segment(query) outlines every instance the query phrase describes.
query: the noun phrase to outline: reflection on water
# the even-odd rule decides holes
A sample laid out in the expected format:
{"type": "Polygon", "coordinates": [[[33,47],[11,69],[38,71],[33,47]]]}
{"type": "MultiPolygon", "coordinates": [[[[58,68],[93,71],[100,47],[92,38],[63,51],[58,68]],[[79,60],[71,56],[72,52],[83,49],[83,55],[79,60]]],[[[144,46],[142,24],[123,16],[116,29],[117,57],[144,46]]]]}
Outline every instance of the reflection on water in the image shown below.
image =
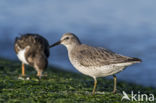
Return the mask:
{"type": "MultiPolygon", "coordinates": [[[[155,67],[156,49],[155,43],[156,39],[156,22],[155,20],[156,16],[155,12],[156,8],[153,2],[141,1],[143,0],[125,2],[121,0],[120,2],[110,0],[106,1],[101,0],[97,1],[89,0],[73,2],[72,0],[68,0],[71,2],[58,2],[57,0],[51,1],[52,0],[33,2],[28,0],[23,2],[14,2],[0,1],[0,6],[6,9],[0,9],[0,47],[0,56],[12,59],[17,59],[17,58],[13,50],[13,46],[14,38],[19,35],[23,33],[38,33],[48,39],[50,44],[51,44],[59,40],[63,33],[68,32],[73,32],[79,37],[82,42],[90,45],[104,47],[113,50],[113,51],[124,55],[141,58],[143,61],[143,63],[139,64],[129,67],[124,71],[118,74],[119,79],[133,82],[141,84],[146,85],[156,86],[155,75],[156,71],[155,67]]],[[[67,52],[66,48],[62,46],[59,46],[51,49],[51,56],[49,59],[50,64],[59,66],[67,69],[68,70],[76,71],[72,66],[69,61],[67,56],[67,52]]]]}

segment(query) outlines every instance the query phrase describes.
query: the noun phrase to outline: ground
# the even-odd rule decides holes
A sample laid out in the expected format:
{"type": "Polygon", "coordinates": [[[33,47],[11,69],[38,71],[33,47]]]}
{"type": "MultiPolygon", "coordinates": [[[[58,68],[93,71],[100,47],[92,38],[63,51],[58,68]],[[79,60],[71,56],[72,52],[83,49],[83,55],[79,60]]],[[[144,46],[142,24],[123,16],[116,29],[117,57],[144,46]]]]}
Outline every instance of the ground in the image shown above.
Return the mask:
{"type": "MultiPolygon", "coordinates": [[[[7,60],[5,59],[0,59],[0,103],[53,103],[122,103],[121,101],[122,95],[123,97],[122,91],[124,91],[130,95],[131,91],[132,90],[137,93],[138,91],[142,91],[140,92],[148,94],[153,93],[156,97],[156,89],[151,87],[145,87],[138,85],[130,83],[126,83],[121,81],[119,81],[117,86],[118,90],[116,95],[112,93],[113,87],[113,79],[98,78],[98,83],[96,93],[94,96],[91,94],[93,86],[93,79],[89,77],[80,74],[64,71],[52,66],[48,67],[46,71],[47,77],[45,77],[40,80],[36,77],[36,73],[34,69],[28,66],[26,68],[26,73],[30,78],[30,80],[19,80],[18,78],[21,72],[21,66],[20,62],[7,60]]],[[[123,103],[137,103],[139,102],[135,102],[124,100],[123,103]]],[[[148,102],[143,102],[146,103],[148,102]]]]}

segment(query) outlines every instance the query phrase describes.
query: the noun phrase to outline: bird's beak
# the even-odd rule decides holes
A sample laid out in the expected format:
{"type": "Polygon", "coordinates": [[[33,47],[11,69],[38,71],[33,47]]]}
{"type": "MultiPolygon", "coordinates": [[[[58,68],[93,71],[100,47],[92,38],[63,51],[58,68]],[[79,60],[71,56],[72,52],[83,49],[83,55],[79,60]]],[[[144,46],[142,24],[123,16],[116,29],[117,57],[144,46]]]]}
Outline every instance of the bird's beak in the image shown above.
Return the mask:
{"type": "Polygon", "coordinates": [[[62,41],[59,41],[49,46],[49,48],[56,46],[62,43],[60,42],[62,41]]]}

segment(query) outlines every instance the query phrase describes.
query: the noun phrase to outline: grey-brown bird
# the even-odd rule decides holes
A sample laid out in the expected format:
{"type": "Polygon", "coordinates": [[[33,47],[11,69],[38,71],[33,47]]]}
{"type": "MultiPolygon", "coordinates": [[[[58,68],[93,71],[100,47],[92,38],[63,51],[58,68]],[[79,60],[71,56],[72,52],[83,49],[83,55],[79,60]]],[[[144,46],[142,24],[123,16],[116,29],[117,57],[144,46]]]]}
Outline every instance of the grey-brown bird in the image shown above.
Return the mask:
{"type": "Polygon", "coordinates": [[[120,72],[126,68],[126,67],[136,63],[140,63],[141,61],[141,59],[130,57],[125,56],[117,54],[111,51],[104,48],[94,47],[86,45],[81,43],[79,39],[75,34],[71,33],[65,33],[58,42],[57,42],[50,46],[53,47],[57,45],[62,44],[67,48],[68,52],[69,59],[72,65],[80,72],[93,78],[94,80],[94,85],[93,92],[91,93],[95,94],[95,91],[97,82],[96,78],[99,77],[104,77],[108,76],[113,75],[114,79],[114,88],[113,93],[117,92],[116,91],[116,87],[117,79],[115,75],[115,74],[120,72]]]}
{"type": "Polygon", "coordinates": [[[42,76],[42,72],[46,69],[48,64],[48,60],[47,60],[50,54],[49,49],[49,44],[48,42],[45,38],[38,34],[25,34],[23,35],[19,36],[21,37],[16,37],[14,45],[14,49],[16,53],[18,58],[22,63],[22,75],[24,78],[25,74],[25,64],[34,67],[37,72],[37,75],[40,79],[42,76]]]}

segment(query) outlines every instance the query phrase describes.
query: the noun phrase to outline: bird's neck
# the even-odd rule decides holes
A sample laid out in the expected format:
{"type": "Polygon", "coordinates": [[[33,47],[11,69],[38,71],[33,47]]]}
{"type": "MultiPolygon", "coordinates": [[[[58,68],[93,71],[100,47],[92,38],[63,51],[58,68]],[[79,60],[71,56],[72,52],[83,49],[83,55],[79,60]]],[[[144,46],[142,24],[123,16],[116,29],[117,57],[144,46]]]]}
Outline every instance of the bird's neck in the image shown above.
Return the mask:
{"type": "Polygon", "coordinates": [[[82,44],[78,43],[75,43],[77,44],[66,45],[66,47],[68,51],[68,53],[69,53],[76,48],[82,44]]]}

